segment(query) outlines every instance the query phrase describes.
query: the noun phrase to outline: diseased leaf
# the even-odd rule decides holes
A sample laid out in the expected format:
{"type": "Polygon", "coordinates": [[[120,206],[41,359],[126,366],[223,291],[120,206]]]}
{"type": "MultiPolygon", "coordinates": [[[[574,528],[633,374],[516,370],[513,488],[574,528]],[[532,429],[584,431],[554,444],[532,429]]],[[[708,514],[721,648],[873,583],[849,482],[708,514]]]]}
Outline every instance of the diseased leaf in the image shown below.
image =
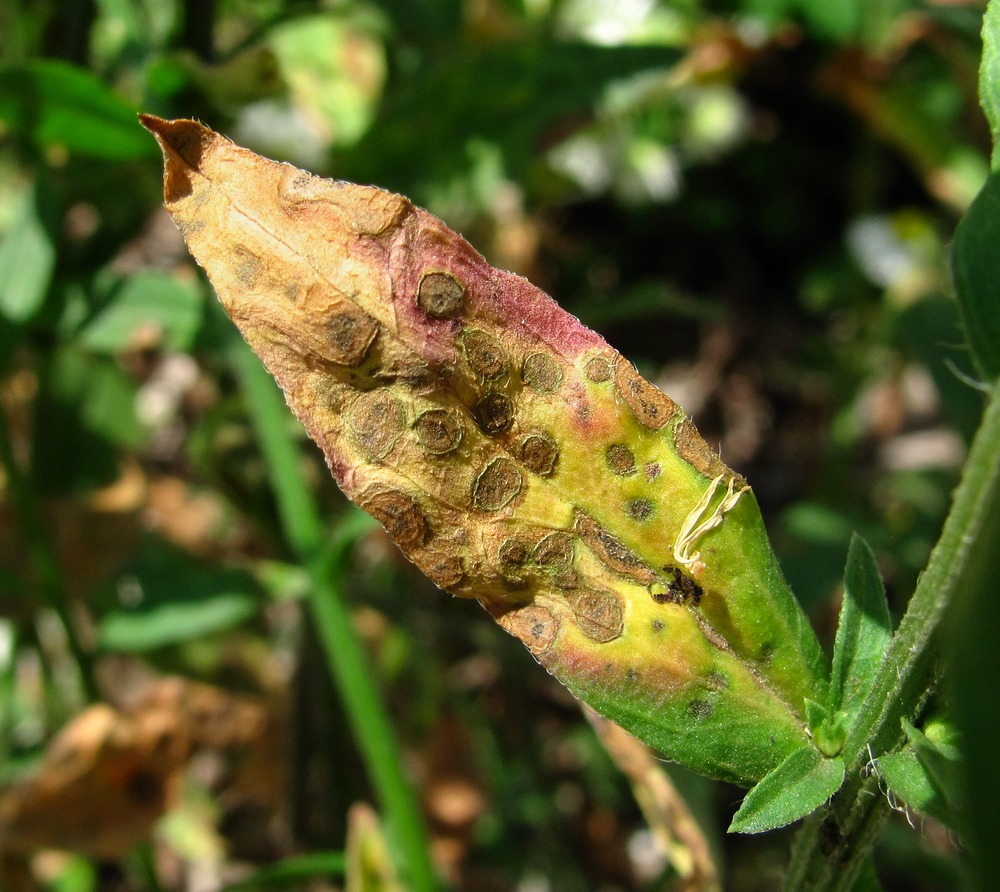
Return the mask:
{"type": "Polygon", "coordinates": [[[825,758],[813,747],[807,746],[791,754],[748,793],[729,826],[729,833],[759,833],[785,826],[809,814],[822,805],[839,790],[844,778],[845,770],[842,760],[825,758]]]}
{"type": "Polygon", "coordinates": [[[1000,170],[991,174],[957,227],[953,247],[953,275],[966,336],[976,367],[984,379],[992,381],[1000,374],[1000,244],[1000,170]]]}
{"type": "Polygon", "coordinates": [[[844,713],[848,725],[852,722],[878,672],[891,636],[891,622],[883,585],[873,553],[861,537],[854,533],[850,543],[845,572],[844,595],[834,647],[830,694],[831,714],[844,713]]]}
{"type": "Polygon", "coordinates": [[[165,151],[165,202],[233,321],[276,379],[348,496],[380,521],[402,550],[438,585],[456,595],[476,599],[578,696],[666,754],[704,773],[750,785],[807,743],[804,699],[818,699],[823,659],[812,631],[781,576],[750,488],[711,451],[683,412],[601,339],[524,280],[489,266],[463,239],[403,197],[371,187],[328,181],[257,156],[192,121],[142,117],[165,151]]]}

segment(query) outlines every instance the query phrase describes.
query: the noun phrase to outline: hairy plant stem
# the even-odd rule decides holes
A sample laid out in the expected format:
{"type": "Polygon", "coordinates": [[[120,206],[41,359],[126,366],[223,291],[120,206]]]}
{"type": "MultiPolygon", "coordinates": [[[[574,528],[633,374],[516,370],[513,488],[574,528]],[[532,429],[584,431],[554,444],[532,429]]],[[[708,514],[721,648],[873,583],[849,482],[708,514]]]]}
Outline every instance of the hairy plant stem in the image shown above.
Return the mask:
{"type": "Polygon", "coordinates": [[[786,881],[788,890],[849,890],[874,845],[878,829],[888,813],[888,803],[864,769],[872,759],[896,749],[903,740],[902,720],[915,718],[934,683],[937,638],[944,618],[956,598],[976,572],[973,557],[991,513],[1000,502],[1000,381],[993,385],[980,428],[975,437],[941,535],[920,578],[906,612],[887,651],[883,667],[844,746],[843,754],[848,766],[847,781],[826,809],[807,818],[794,843],[786,881]]]}
{"type": "Polygon", "coordinates": [[[83,694],[88,703],[100,699],[94,672],[92,655],[81,639],[73,618],[69,598],[56,557],[38,506],[38,498],[28,477],[19,466],[15,455],[5,412],[0,408],[0,464],[5,474],[12,502],[18,515],[38,585],[46,602],[58,619],[66,637],[67,646],[75,664],[83,694]]]}
{"type": "Polygon", "coordinates": [[[232,359],[253,419],[275,493],[284,535],[311,577],[310,606],[334,686],[342,698],[351,727],[387,821],[389,835],[397,855],[399,871],[413,890],[435,890],[441,886],[429,855],[428,837],[413,785],[406,776],[394,728],[385,708],[361,642],[355,634],[349,607],[336,579],[342,576],[359,532],[358,524],[350,525],[330,545],[315,501],[302,474],[299,451],[289,429],[289,414],[280,390],[254,354],[240,342],[232,351],[232,359]]]}

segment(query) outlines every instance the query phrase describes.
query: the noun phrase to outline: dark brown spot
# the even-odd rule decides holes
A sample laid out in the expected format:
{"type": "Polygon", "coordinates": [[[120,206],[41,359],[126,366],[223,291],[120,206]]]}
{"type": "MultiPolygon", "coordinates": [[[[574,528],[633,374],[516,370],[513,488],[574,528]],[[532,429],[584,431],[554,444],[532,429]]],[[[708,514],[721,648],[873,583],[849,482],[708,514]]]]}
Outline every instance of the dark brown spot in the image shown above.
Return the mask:
{"type": "Polygon", "coordinates": [[[634,475],[637,469],[634,455],[630,448],[624,444],[616,443],[607,447],[605,456],[608,466],[615,475],[625,477],[634,475]]]}
{"type": "Polygon", "coordinates": [[[716,691],[723,691],[728,689],[730,685],[730,678],[726,673],[718,669],[711,669],[706,675],[706,683],[709,688],[716,691]]]}
{"type": "Polygon", "coordinates": [[[202,231],[205,227],[205,222],[202,220],[197,220],[193,221],[176,221],[177,226],[182,236],[185,240],[194,235],[202,231]]]}
{"type": "Polygon", "coordinates": [[[668,397],[638,374],[634,367],[623,358],[619,358],[614,369],[616,387],[621,397],[629,407],[641,425],[652,430],[660,430],[678,410],[676,404],[668,397]]]}
{"type": "Polygon", "coordinates": [[[577,588],[580,583],[580,576],[575,570],[569,569],[558,571],[552,575],[552,581],[555,586],[561,589],[567,590],[577,588]]]}
{"type": "Polygon", "coordinates": [[[430,409],[419,415],[414,423],[414,427],[417,439],[421,446],[428,452],[434,455],[444,455],[456,449],[461,441],[463,434],[462,423],[455,413],[442,409],[430,409]]]}
{"type": "Polygon", "coordinates": [[[625,676],[628,681],[633,682],[638,681],[641,676],[641,674],[635,667],[631,667],[626,670],[625,676]]]}
{"type": "Polygon", "coordinates": [[[559,630],[560,624],[558,618],[548,609],[539,605],[531,605],[520,609],[509,612],[499,618],[498,623],[508,632],[521,640],[533,654],[538,655],[545,653],[553,642],[559,630]]]}
{"type": "Polygon", "coordinates": [[[649,499],[641,497],[637,497],[629,500],[626,504],[626,510],[629,516],[634,520],[640,522],[648,520],[654,514],[654,503],[649,499]]]}
{"type": "Polygon", "coordinates": [[[481,430],[489,436],[496,436],[506,431],[512,426],[514,418],[514,407],[510,398],[502,393],[492,391],[485,394],[472,408],[472,414],[481,430]]]}
{"type": "Polygon", "coordinates": [[[492,460],[478,476],[473,486],[472,500],[475,507],[487,512],[498,511],[510,503],[521,491],[523,484],[523,478],[516,465],[508,459],[501,457],[492,460]]]}
{"type": "Polygon", "coordinates": [[[658,462],[647,462],[644,467],[645,474],[648,481],[653,481],[659,477],[662,471],[661,466],[658,462]]]}
{"type": "Polygon", "coordinates": [[[376,390],[361,395],[350,404],[345,413],[346,425],[353,441],[363,449],[371,458],[382,459],[389,453],[399,438],[405,426],[404,410],[400,402],[390,391],[376,390]]]}
{"type": "Polygon", "coordinates": [[[237,281],[241,287],[249,290],[253,289],[257,282],[263,266],[261,258],[244,247],[238,245],[234,250],[234,273],[237,281]]]}
{"type": "Polygon", "coordinates": [[[729,476],[733,473],[728,469],[716,452],[706,443],[690,420],[684,420],[674,428],[673,437],[678,455],[703,475],[709,478],[713,479],[720,475],[729,476]]]}
{"type": "Polygon", "coordinates": [[[572,593],[569,598],[577,624],[583,634],[591,640],[600,643],[610,642],[620,636],[623,630],[624,614],[623,607],[620,597],[610,591],[598,590],[585,590],[572,593]]]}
{"type": "Polygon", "coordinates": [[[662,632],[665,627],[665,625],[663,621],[659,619],[652,620],[651,628],[654,633],[662,632]]]}
{"type": "Polygon", "coordinates": [[[524,465],[532,472],[544,477],[550,476],[553,472],[557,463],[559,454],[555,442],[545,434],[533,433],[524,438],[520,445],[520,458],[524,465]]]}
{"type": "Polygon", "coordinates": [[[666,590],[653,593],[654,600],[658,603],[664,603],[683,604],[690,603],[694,606],[698,606],[704,593],[703,588],[679,568],[669,565],[663,568],[671,577],[666,586],[666,590]]]}
{"type": "Polygon", "coordinates": [[[574,538],[567,532],[553,532],[541,539],[536,546],[532,556],[535,563],[553,570],[565,570],[572,564],[574,548],[574,538]]]}
{"type": "Polygon", "coordinates": [[[709,718],[712,714],[714,710],[712,704],[708,701],[700,699],[693,699],[688,704],[688,713],[692,719],[699,722],[709,718]]]}
{"type": "Polygon", "coordinates": [[[498,562],[501,574],[510,580],[518,583],[523,582],[522,572],[529,558],[531,551],[531,543],[522,537],[513,537],[501,543],[497,553],[498,562]]]}
{"type": "Polygon", "coordinates": [[[470,329],[463,333],[462,340],[467,359],[473,370],[481,377],[488,380],[498,378],[507,371],[507,363],[505,355],[499,341],[494,337],[480,330],[470,329]]]}
{"type": "Polygon", "coordinates": [[[538,352],[529,355],[525,358],[522,369],[523,380],[535,391],[540,394],[547,394],[555,392],[561,384],[563,379],[563,370],[557,361],[549,354],[538,352]]]}
{"type": "Polygon", "coordinates": [[[643,585],[649,585],[657,579],[656,573],[620,541],[585,512],[576,509],[574,513],[574,529],[587,546],[603,564],[614,572],[620,575],[643,585]]]}
{"type": "Polygon", "coordinates": [[[437,319],[453,319],[461,314],[464,306],[465,287],[451,275],[443,272],[432,272],[424,275],[420,281],[417,294],[417,305],[430,316],[437,319]]]}
{"type": "Polygon", "coordinates": [[[610,362],[603,357],[592,357],[586,361],[584,368],[584,373],[589,380],[596,383],[602,383],[610,380],[612,373],[612,367],[610,362]]]}
{"type": "Polygon", "coordinates": [[[383,525],[390,536],[407,554],[420,548],[430,539],[431,531],[427,519],[414,498],[404,493],[391,490],[379,490],[373,493],[363,495],[358,502],[363,509],[373,516],[383,525]]]}
{"type": "Polygon", "coordinates": [[[435,553],[421,556],[417,563],[421,571],[426,575],[440,588],[448,590],[460,583],[466,574],[460,556],[435,553]]]}
{"type": "Polygon", "coordinates": [[[335,315],[328,319],[325,326],[327,336],[324,345],[323,355],[332,362],[349,367],[356,367],[362,363],[379,330],[378,322],[362,310],[352,304],[344,303],[337,308],[335,315]]]}

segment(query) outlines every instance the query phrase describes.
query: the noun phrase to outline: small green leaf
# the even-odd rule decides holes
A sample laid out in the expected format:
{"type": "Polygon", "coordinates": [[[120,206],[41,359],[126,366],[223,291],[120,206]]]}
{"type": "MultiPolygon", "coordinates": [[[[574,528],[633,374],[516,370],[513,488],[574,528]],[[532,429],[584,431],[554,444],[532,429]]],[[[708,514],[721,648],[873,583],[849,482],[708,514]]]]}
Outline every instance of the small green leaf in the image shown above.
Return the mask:
{"type": "Polygon", "coordinates": [[[318,852],[305,855],[289,857],[259,869],[243,879],[223,887],[222,892],[256,892],[261,889],[274,889],[292,886],[300,888],[305,881],[322,877],[343,877],[345,870],[345,855],[341,852],[318,852]]]}
{"type": "Polygon", "coordinates": [[[980,84],[980,99],[993,136],[993,145],[992,168],[996,170],[1000,169],[1000,3],[990,2],[984,15],[982,32],[984,48],[979,74],[980,84]]]}
{"type": "Polygon", "coordinates": [[[110,160],[124,160],[151,156],[149,141],[136,120],[135,111],[93,74],[75,66],[55,60],[37,60],[26,64],[0,68],[0,123],[5,124],[7,130],[33,143],[41,149],[59,145],[72,153],[110,160]]]}
{"type": "Polygon", "coordinates": [[[954,741],[955,733],[950,724],[940,719],[928,719],[923,731],[904,721],[903,725],[909,742],[903,750],[881,757],[877,761],[877,771],[893,797],[916,812],[933,818],[956,831],[962,831],[958,791],[961,785],[960,766],[961,755],[954,741]]]}
{"type": "Polygon", "coordinates": [[[891,624],[884,589],[873,553],[861,537],[856,534],[851,539],[845,572],[845,591],[835,640],[831,678],[830,701],[831,713],[845,713],[848,726],[852,723],[878,672],[891,636],[891,624]]]}
{"type": "Polygon", "coordinates": [[[23,195],[19,207],[13,214],[10,228],[0,244],[0,315],[15,324],[29,321],[40,309],[46,296],[55,266],[56,250],[38,211],[35,190],[31,189],[23,195]]]}
{"type": "Polygon", "coordinates": [[[824,758],[815,748],[808,746],[795,751],[760,781],[747,795],[732,821],[728,832],[741,833],[759,833],[785,826],[807,815],[825,803],[841,787],[845,771],[842,760],[824,758]]]}
{"type": "Polygon", "coordinates": [[[183,351],[191,348],[203,317],[204,303],[201,292],[194,281],[185,282],[164,273],[147,271],[116,282],[110,300],[79,330],[78,339],[82,346],[98,352],[119,353],[134,346],[136,338],[143,329],[153,328],[164,346],[172,350],[183,351]]]}
{"type": "Polygon", "coordinates": [[[953,276],[966,335],[977,369],[984,378],[993,381],[1000,373],[1000,270],[1000,194],[1000,170],[993,172],[957,226],[953,251],[953,276]]]}
{"type": "Polygon", "coordinates": [[[100,643],[104,649],[140,652],[186,641],[233,627],[251,616],[255,611],[260,598],[259,590],[252,578],[242,571],[217,567],[197,561],[185,552],[155,540],[149,541],[130,572],[125,575],[119,589],[122,606],[106,615],[100,625],[100,643]]]}

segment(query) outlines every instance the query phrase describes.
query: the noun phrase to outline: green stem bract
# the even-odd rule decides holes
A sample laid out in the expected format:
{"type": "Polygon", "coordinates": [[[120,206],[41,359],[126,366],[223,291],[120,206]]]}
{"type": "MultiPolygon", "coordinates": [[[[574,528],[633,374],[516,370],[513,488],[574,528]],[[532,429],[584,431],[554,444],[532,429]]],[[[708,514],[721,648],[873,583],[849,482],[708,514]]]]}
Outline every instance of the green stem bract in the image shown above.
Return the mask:
{"type": "Polygon", "coordinates": [[[847,782],[825,812],[816,814],[805,823],[793,848],[786,888],[816,890],[849,889],[873,844],[889,805],[864,772],[870,760],[897,749],[904,739],[902,720],[915,718],[933,685],[937,641],[942,622],[957,596],[970,586],[976,575],[976,556],[985,546],[979,539],[1000,499],[1000,382],[993,386],[980,428],[975,437],[941,535],[920,578],[903,619],[886,652],[884,665],[847,736],[843,751],[848,767],[847,782]],[[836,845],[831,853],[830,841],[835,830],[836,845]]]}
{"type": "Polygon", "coordinates": [[[241,343],[231,356],[249,407],[273,485],[284,535],[310,575],[310,608],[318,630],[332,680],[343,701],[352,730],[380,802],[399,861],[400,870],[414,890],[435,890],[441,886],[429,854],[428,836],[412,782],[406,777],[397,738],[361,643],[355,632],[347,602],[336,580],[343,576],[360,528],[356,523],[342,526],[341,533],[329,547],[318,508],[301,471],[301,457],[290,431],[290,417],[279,389],[255,355],[241,343]]]}

